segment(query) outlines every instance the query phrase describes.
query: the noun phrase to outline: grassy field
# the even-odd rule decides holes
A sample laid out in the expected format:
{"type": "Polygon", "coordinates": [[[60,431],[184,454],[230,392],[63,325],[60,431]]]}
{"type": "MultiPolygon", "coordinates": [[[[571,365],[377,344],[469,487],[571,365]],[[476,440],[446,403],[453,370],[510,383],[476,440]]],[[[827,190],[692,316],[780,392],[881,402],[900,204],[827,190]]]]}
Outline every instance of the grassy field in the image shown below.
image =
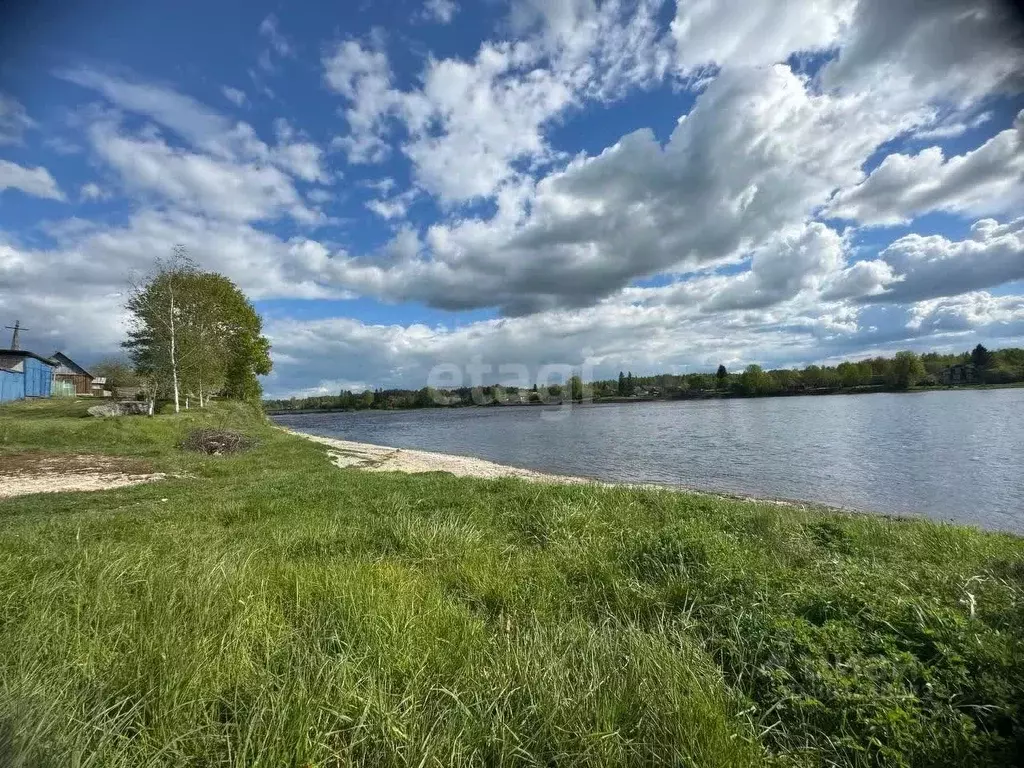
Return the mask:
{"type": "Polygon", "coordinates": [[[82,403],[52,402],[0,406],[0,459],[29,451],[122,454],[177,478],[118,491],[27,496],[0,501],[0,766],[237,766],[624,765],[727,766],[783,765],[1002,766],[1016,763],[1024,748],[1024,539],[923,522],[839,515],[681,493],[369,473],[332,467],[324,448],[274,430],[253,411],[222,406],[209,412],[103,421],[85,417],[82,403]],[[232,425],[259,439],[258,447],[243,456],[187,455],[176,446],[191,427],[232,425]]]}

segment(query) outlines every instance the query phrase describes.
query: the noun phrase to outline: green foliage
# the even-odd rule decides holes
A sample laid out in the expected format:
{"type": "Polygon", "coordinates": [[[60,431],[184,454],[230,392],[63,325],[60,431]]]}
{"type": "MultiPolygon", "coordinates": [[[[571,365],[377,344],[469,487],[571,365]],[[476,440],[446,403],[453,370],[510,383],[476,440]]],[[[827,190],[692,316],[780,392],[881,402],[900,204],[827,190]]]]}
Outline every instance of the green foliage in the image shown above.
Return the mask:
{"type": "Polygon", "coordinates": [[[1024,381],[1024,349],[1011,349],[995,350],[989,353],[989,361],[986,367],[980,372],[985,383],[1000,385],[1024,381]]]}
{"type": "Polygon", "coordinates": [[[977,368],[982,369],[988,368],[992,361],[991,353],[981,344],[978,344],[972,351],[970,355],[971,361],[977,368]]]}
{"type": "Polygon", "coordinates": [[[179,284],[195,267],[187,261],[163,262],[157,261],[155,273],[144,283],[133,287],[125,306],[131,318],[126,340],[122,343],[140,380],[144,385],[151,401],[161,396],[177,396],[180,370],[180,325],[178,321],[178,307],[184,298],[179,290],[179,284]]]}
{"type": "Polygon", "coordinates": [[[440,395],[434,387],[425,387],[418,392],[417,404],[421,407],[429,407],[438,404],[440,395]]]}
{"type": "Polygon", "coordinates": [[[169,396],[175,391],[204,400],[213,393],[237,400],[258,401],[262,392],[257,376],[269,374],[271,367],[269,342],[262,334],[262,321],[244,294],[224,275],[198,271],[181,251],[176,251],[174,260],[157,263],[155,274],[134,289],[126,305],[133,323],[124,344],[141,379],[148,384],[152,397],[169,396]]]}
{"type": "Polygon", "coordinates": [[[223,360],[224,368],[223,395],[229,398],[257,403],[263,391],[257,377],[268,375],[272,367],[269,342],[262,334],[262,320],[246,296],[225,276],[214,273],[200,273],[196,278],[196,292],[206,297],[211,304],[211,315],[218,344],[210,345],[223,360]]]}
{"type": "Polygon", "coordinates": [[[970,358],[968,353],[947,354],[931,352],[920,355],[927,374],[939,381],[944,371],[951,366],[963,363],[969,361],[970,358]]]}
{"type": "Polygon", "coordinates": [[[743,393],[752,396],[769,394],[775,391],[775,384],[771,376],[763,370],[760,366],[752,364],[748,366],[740,376],[740,388],[743,393]]]}
{"type": "Polygon", "coordinates": [[[997,350],[991,354],[995,365],[1015,371],[1018,376],[1024,378],[1024,349],[1018,348],[1008,348],[1006,349],[997,350]]]}
{"type": "Polygon", "coordinates": [[[888,374],[888,383],[898,389],[906,389],[915,385],[925,374],[925,368],[919,356],[911,351],[901,351],[896,354],[888,374]]]}
{"type": "Polygon", "coordinates": [[[577,402],[582,400],[584,396],[584,386],[581,376],[575,375],[570,378],[569,387],[572,400],[577,402]]]}
{"type": "Polygon", "coordinates": [[[801,373],[801,380],[808,388],[818,388],[824,385],[824,380],[822,376],[822,369],[816,365],[809,365],[801,373]]]}
{"type": "Polygon", "coordinates": [[[773,393],[796,391],[802,384],[801,372],[796,370],[786,369],[781,369],[768,372],[773,382],[773,393]]]}
{"type": "Polygon", "coordinates": [[[1006,766],[1017,763],[1024,743],[1024,539],[922,521],[835,513],[674,492],[337,470],[322,447],[275,430],[244,404],[222,403],[199,413],[104,421],[84,417],[85,402],[27,402],[0,408],[0,453],[29,450],[132,454],[175,476],[161,483],[100,493],[39,495],[0,501],[0,765],[154,766],[159,765],[378,765],[1006,766]],[[213,457],[183,452],[176,443],[199,426],[233,429],[258,441],[249,454],[213,457]]]}
{"type": "Polygon", "coordinates": [[[106,378],[106,385],[108,389],[119,387],[135,387],[140,386],[140,378],[128,362],[120,358],[107,358],[90,367],[90,372],[93,376],[106,378]]]}

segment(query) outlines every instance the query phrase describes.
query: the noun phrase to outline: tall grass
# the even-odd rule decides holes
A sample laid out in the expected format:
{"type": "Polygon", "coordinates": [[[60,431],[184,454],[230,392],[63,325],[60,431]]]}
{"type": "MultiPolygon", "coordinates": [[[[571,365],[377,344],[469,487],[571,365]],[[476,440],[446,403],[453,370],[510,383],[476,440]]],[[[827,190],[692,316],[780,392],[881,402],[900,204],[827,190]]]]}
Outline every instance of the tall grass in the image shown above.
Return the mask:
{"type": "Polygon", "coordinates": [[[318,445],[277,432],[242,407],[207,413],[105,421],[81,418],[81,404],[0,407],[0,453],[35,450],[130,454],[179,475],[168,482],[100,493],[24,497],[0,502],[0,766],[665,765],[1009,765],[1024,751],[1024,544],[1019,538],[924,522],[831,514],[680,493],[365,473],[331,467],[318,445]],[[234,457],[187,456],[175,447],[189,427],[211,423],[241,427],[260,441],[254,452],[234,457]]]}

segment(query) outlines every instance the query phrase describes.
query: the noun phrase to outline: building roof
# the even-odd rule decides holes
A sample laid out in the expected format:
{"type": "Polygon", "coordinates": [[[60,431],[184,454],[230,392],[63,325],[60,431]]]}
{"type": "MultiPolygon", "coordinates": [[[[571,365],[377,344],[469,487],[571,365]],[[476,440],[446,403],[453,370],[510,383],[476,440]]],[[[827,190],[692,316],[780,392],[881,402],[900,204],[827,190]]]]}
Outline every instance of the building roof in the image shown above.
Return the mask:
{"type": "Polygon", "coordinates": [[[92,375],[62,352],[58,351],[53,354],[52,359],[62,366],[67,368],[76,374],[80,375],[84,375],[92,378],[92,375]]]}
{"type": "Polygon", "coordinates": [[[37,359],[51,366],[56,366],[59,364],[52,359],[44,357],[38,354],[25,350],[0,349],[0,357],[29,357],[37,359]]]}

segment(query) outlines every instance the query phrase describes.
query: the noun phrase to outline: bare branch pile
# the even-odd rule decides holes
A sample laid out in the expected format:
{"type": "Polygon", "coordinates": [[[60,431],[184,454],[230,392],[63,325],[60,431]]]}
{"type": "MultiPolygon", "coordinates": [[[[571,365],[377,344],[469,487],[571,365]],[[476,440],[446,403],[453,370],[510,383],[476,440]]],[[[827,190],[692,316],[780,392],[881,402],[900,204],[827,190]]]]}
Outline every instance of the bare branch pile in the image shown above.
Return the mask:
{"type": "Polygon", "coordinates": [[[243,434],[229,430],[202,428],[191,431],[181,444],[181,449],[212,455],[217,455],[241,453],[251,449],[256,444],[253,439],[243,434]]]}

